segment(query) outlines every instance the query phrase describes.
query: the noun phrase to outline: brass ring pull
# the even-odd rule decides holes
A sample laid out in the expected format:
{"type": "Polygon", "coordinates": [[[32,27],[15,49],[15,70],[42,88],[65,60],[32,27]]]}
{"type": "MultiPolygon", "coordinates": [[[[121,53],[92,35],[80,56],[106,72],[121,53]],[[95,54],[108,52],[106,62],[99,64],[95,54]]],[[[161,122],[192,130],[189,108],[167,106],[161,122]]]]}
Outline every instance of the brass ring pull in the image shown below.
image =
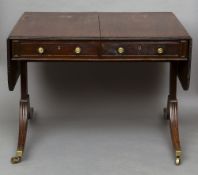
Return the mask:
{"type": "Polygon", "coordinates": [[[119,47],[117,50],[117,51],[119,54],[123,54],[125,50],[124,49],[123,47],[119,47]]]}
{"type": "Polygon", "coordinates": [[[75,51],[76,54],[80,54],[81,52],[81,48],[80,47],[76,47],[75,50],[75,51]]]}
{"type": "Polygon", "coordinates": [[[44,48],[43,47],[39,47],[37,51],[38,51],[39,54],[43,54],[44,52],[44,48]]]}
{"type": "Polygon", "coordinates": [[[158,54],[163,54],[164,53],[164,49],[162,48],[158,48],[157,51],[158,54]]]}

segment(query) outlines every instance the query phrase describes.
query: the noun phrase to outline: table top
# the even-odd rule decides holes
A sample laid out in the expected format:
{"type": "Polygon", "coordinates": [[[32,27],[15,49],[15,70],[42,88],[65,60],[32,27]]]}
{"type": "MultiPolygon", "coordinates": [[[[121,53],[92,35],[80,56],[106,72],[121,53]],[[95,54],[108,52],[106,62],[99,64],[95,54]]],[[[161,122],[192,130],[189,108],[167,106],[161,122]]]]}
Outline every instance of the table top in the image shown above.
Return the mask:
{"type": "Polygon", "coordinates": [[[9,37],[11,39],[57,39],[66,40],[64,39],[73,40],[102,40],[100,39],[109,40],[123,40],[150,39],[189,39],[190,37],[186,30],[173,13],[169,12],[25,12],[20,19],[12,31],[9,37]]]}
{"type": "Polygon", "coordinates": [[[178,76],[182,85],[185,90],[189,88],[191,57],[191,51],[192,45],[191,38],[183,26],[172,12],[168,12],[25,12],[16,24],[7,40],[8,74],[9,89],[13,90],[21,71],[20,67],[21,61],[75,61],[131,61],[178,61],[178,76]]]}

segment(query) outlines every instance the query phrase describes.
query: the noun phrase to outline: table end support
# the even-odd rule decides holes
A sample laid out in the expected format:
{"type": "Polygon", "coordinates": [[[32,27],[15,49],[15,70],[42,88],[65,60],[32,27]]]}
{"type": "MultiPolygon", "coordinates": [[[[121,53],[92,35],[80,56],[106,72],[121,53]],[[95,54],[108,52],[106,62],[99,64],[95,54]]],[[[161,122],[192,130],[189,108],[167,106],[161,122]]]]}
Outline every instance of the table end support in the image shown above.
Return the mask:
{"type": "Polygon", "coordinates": [[[176,62],[171,62],[170,65],[170,80],[169,93],[167,103],[167,108],[164,109],[164,118],[167,120],[169,120],[170,130],[172,142],[175,153],[175,163],[176,165],[180,165],[181,163],[181,157],[182,153],[180,143],[179,133],[178,114],[178,109],[177,90],[177,74],[178,66],[176,62]]]}
{"type": "Polygon", "coordinates": [[[22,62],[21,65],[21,97],[19,111],[19,129],[18,140],[18,144],[16,154],[15,156],[11,158],[11,163],[14,164],[20,163],[22,160],[24,153],[26,139],[28,124],[28,120],[32,118],[33,116],[33,108],[30,108],[30,103],[28,91],[27,80],[27,62],[22,62]]]}

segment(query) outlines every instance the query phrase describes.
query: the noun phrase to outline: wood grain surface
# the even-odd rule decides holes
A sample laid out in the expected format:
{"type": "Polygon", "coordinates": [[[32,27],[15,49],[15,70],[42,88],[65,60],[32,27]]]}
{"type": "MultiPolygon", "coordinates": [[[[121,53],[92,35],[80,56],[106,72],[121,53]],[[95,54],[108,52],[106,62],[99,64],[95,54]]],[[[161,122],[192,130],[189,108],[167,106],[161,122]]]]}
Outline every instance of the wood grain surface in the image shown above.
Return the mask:
{"type": "Polygon", "coordinates": [[[158,39],[189,39],[189,35],[183,26],[172,12],[144,12],[138,13],[125,12],[127,13],[119,12],[121,13],[115,12],[109,12],[107,13],[102,13],[99,15],[100,19],[101,38],[105,39],[117,39],[115,40],[122,39],[145,39],[149,39],[153,38],[158,39]]]}
{"type": "Polygon", "coordinates": [[[25,12],[19,20],[18,22],[12,31],[10,35],[10,38],[15,39],[27,39],[31,38],[38,39],[43,38],[64,40],[63,39],[94,39],[100,38],[100,35],[98,19],[98,14],[96,13],[84,13],[86,12],[80,13],[74,12],[69,13],[59,12],[25,12]]]}
{"type": "Polygon", "coordinates": [[[172,12],[147,12],[145,13],[123,12],[68,12],[25,12],[22,16],[13,30],[10,35],[10,38],[15,39],[30,38],[34,38],[69,39],[101,39],[99,38],[108,39],[137,39],[141,38],[145,39],[156,38],[166,38],[173,39],[177,38],[188,39],[189,35],[183,26],[172,12]]]}

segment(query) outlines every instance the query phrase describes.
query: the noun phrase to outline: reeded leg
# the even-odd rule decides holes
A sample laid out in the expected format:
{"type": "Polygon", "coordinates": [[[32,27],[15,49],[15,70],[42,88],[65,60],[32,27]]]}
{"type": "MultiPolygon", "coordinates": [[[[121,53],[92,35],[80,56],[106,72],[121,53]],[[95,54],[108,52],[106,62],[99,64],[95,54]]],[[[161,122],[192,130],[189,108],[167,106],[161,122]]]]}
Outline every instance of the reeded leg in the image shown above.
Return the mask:
{"type": "Polygon", "coordinates": [[[170,129],[172,142],[175,152],[175,161],[176,165],[179,165],[181,162],[181,156],[182,152],[181,149],[179,136],[178,121],[178,109],[177,94],[177,64],[175,63],[171,63],[170,68],[170,84],[168,100],[167,105],[165,116],[165,119],[168,119],[170,124],[170,129]]]}
{"type": "Polygon", "coordinates": [[[21,97],[20,104],[19,121],[19,132],[18,141],[18,145],[17,149],[16,154],[15,156],[11,158],[11,162],[14,164],[21,162],[23,156],[25,145],[27,131],[28,123],[28,118],[29,120],[32,116],[33,109],[30,108],[29,95],[28,96],[27,79],[27,63],[25,62],[23,63],[21,63],[21,97]]]}
{"type": "Polygon", "coordinates": [[[179,136],[178,121],[178,105],[177,100],[170,100],[170,128],[172,141],[175,151],[176,161],[176,165],[179,165],[181,162],[181,153],[182,153],[181,149],[179,136]]]}

